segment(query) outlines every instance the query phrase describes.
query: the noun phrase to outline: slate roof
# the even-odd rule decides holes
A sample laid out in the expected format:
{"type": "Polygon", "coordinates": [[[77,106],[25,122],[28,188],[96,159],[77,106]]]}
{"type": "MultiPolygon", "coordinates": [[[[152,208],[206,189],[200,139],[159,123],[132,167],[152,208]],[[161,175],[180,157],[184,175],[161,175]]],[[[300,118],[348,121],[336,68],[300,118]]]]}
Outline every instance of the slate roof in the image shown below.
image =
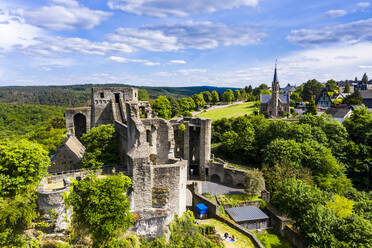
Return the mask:
{"type": "Polygon", "coordinates": [[[336,118],[343,118],[351,111],[352,111],[351,109],[347,108],[329,108],[326,110],[326,114],[329,114],[336,118]]]}
{"type": "Polygon", "coordinates": [[[372,90],[367,90],[363,91],[360,91],[361,97],[364,99],[372,99],[372,90]]]}
{"type": "Polygon", "coordinates": [[[295,86],[292,86],[289,84],[285,87],[281,89],[285,92],[292,91],[290,90],[295,89],[295,86]]]}
{"type": "Polygon", "coordinates": [[[269,95],[263,94],[260,96],[260,102],[263,103],[268,103],[272,96],[273,95],[269,95]]]}
{"type": "Polygon", "coordinates": [[[65,145],[80,159],[82,158],[85,152],[85,148],[81,142],[74,136],[70,136],[66,142],[65,145]]]}
{"type": "MultiPolygon", "coordinates": [[[[268,95],[264,94],[260,96],[260,103],[268,103],[272,97],[272,95],[268,95]]],[[[284,104],[289,104],[288,99],[288,95],[286,94],[280,94],[279,97],[280,102],[282,102],[284,104]]]]}
{"type": "Polygon", "coordinates": [[[257,207],[255,206],[244,206],[246,207],[242,207],[230,208],[226,209],[226,212],[237,222],[241,222],[253,220],[269,219],[269,217],[262,211],[257,207]]]}

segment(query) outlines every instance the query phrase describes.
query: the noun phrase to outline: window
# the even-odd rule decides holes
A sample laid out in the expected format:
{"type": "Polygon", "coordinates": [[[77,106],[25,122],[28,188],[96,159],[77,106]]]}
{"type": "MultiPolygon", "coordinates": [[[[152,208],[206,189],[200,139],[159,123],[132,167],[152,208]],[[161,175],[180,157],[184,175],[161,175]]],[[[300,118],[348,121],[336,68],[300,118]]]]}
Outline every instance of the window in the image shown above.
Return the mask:
{"type": "Polygon", "coordinates": [[[152,146],[152,140],[151,131],[150,130],[146,130],[146,139],[150,146],[152,146]]]}
{"type": "Polygon", "coordinates": [[[104,92],[101,92],[100,95],[101,98],[104,98],[104,92]]]}
{"type": "Polygon", "coordinates": [[[120,99],[120,93],[116,93],[114,94],[115,96],[115,102],[118,103],[119,103],[120,99]]]}

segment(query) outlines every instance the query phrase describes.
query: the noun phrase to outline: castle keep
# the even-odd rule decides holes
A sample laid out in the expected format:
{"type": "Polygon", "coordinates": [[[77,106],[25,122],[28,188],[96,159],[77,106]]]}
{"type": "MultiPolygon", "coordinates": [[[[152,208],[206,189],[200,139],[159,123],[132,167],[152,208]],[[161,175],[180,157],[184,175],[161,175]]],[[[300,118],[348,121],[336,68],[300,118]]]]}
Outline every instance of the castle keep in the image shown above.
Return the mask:
{"type": "Polygon", "coordinates": [[[159,234],[163,226],[169,223],[175,213],[181,215],[186,209],[186,188],[187,180],[191,178],[204,180],[208,178],[208,168],[211,151],[211,120],[199,118],[182,118],[170,121],[158,118],[148,102],[138,101],[138,90],[134,88],[92,88],[91,107],[74,108],[66,110],[66,122],[67,134],[79,139],[84,133],[88,132],[91,128],[106,124],[114,124],[119,137],[118,141],[120,161],[118,168],[132,178],[132,190],[130,194],[132,212],[138,213],[143,219],[136,222],[135,231],[140,234],[159,234]],[[149,231],[150,226],[159,226],[157,230],[149,231]]]}

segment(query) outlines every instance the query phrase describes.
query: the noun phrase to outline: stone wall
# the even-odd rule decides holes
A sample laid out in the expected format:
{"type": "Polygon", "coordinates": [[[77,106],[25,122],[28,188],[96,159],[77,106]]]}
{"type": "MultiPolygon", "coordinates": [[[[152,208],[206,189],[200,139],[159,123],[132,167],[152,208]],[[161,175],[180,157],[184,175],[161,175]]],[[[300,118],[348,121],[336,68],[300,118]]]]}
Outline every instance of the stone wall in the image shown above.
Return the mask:
{"type": "Polygon", "coordinates": [[[227,167],[227,164],[222,161],[216,159],[209,162],[209,180],[212,181],[224,184],[230,186],[240,187],[244,187],[245,183],[245,170],[238,169],[229,167],[227,167]]]}
{"type": "Polygon", "coordinates": [[[58,232],[62,232],[66,231],[69,227],[69,222],[71,218],[72,212],[71,208],[66,209],[65,202],[62,195],[65,191],[69,190],[69,186],[65,188],[54,192],[37,192],[38,195],[37,202],[38,209],[44,221],[50,224],[49,232],[51,233],[58,232]]]}
{"type": "Polygon", "coordinates": [[[136,212],[135,214],[139,216],[135,223],[132,229],[135,233],[144,237],[151,240],[152,239],[161,237],[165,233],[165,229],[169,231],[168,225],[174,217],[170,213],[166,211],[162,211],[158,210],[152,211],[147,210],[147,211],[136,212]]]}

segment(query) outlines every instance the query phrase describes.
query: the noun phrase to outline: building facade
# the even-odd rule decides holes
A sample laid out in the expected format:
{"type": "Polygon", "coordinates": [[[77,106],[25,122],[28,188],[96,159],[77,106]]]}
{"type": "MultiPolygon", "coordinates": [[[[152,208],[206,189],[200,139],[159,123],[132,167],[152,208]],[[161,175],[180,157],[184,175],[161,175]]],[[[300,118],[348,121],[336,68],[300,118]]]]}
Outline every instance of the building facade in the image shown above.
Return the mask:
{"type": "Polygon", "coordinates": [[[277,68],[275,65],[274,78],[272,84],[272,95],[264,94],[263,93],[260,97],[260,114],[264,114],[267,113],[271,116],[274,117],[278,117],[284,114],[285,113],[289,113],[290,111],[290,94],[288,93],[284,94],[280,94],[280,85],[278,79],[277,72],[277,68]]]}

